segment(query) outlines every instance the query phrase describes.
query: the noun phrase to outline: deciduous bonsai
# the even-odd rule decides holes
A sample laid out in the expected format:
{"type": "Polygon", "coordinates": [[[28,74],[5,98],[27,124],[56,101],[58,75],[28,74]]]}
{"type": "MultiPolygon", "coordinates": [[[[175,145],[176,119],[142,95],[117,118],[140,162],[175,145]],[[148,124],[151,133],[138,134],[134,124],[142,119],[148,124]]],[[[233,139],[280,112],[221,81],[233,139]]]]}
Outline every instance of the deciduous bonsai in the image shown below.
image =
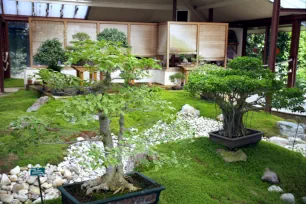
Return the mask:
{"type": "Polygon", "coordinates": [[[140,59],[130,54],[126,49],[122,49],[122,43],[103,41],[93,41],[87,40],[74,42],[77,51],[67,53],[69,63],[73,63],[83,58],[87,62],[93,62],[92,66],[88,64],[84,66],[89,66],[98,71],[108,72],[108,76],[101,81],[101,89],[86,96],[74,97],[66,101],[64,105],[60,111],[63,115],[68,120],[72,117],[78,121],[86,124],[93,119],[93,114],[98,115],[99,121],[99,130],[102,141],[104,145],[104,149],[93,149],[90,153],[95,158],[93,165],[102,165],[106,167],[106,173],[101,177],[92,181],[85,182],[82,187],[86,189],[87,194],[103,190],[108,190],[117,193],[125,190],[130,191],[135,191],[139,188],[132,184],[125,178],[123,168],[122,157],[128,154],[134,154],[140,151],[147,151],[148,146],[145,139],[135,138],[125,126],[125,114],[134,111],[140,110],[147,111],[153,109],[159,108],[163,109],[168,107],[168,103],[159,99],[158,92],[155,88],[151,88],[144,86],[139,87],[137,86],[129,87],[130,75],[141,75],[141,70],[145,68],[158,68],[158,64],[155,60],[146,58],[140,59]],[[109,74],[118,70],[123,71],[129,74],[123,75],[124,85],[115,93],[107,93],[106,87],[112,87],[112,80],[109,74]],[[118,136],[112,135],[110,126],[115,127],[114,121],[116,117],[119,118],[118,124],[118,136]]]}
{"type": "Polygon", "coordinates": [[[188,84],[185,86],[186,90],[193,94],[210,93],[221,110],[224,118],[223,125],[223,129],[219,133],[224,136],[231,138],[243,137],[251,133],[244,125],[244,117],[247,112],[264,109],[268,110],[272,107],[277,108],[288,108],[292,110],[297,110],[303,103],[303,93],[299,89],[293,88],[288,89],[282,82],[278,80],[276,74],[271,72],[269,68],[263,67],[261,62],[258,58],[242,57],[238,57],[228,63],[228,68],[219,67],[215,65],[211,65],[207,64],[198,68],[189,75],[188,84]]]}

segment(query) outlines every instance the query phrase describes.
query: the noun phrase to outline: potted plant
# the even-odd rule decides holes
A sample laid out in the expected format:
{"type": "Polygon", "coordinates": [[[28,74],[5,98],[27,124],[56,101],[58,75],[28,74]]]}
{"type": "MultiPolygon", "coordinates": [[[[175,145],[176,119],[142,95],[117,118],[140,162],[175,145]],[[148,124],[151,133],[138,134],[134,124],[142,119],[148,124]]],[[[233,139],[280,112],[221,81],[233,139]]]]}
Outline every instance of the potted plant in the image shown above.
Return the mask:
{"type": "Polygon", "coordinates": [[[56,71],[61,71],[62,67],[61,68],[60,63],[65,61],[65,51],[62,44],[58,39],[54,38],[54,39],[44,41],[38,49],[36,54],[34,55],[34,59],[35,63],[38,63],[42,65],[46,65],[49,69],[56,71]]]}
{"type": "Polygon", "coordinates": [[[65,101],[59,111],[65,119],[70,120],[72,117],[76,119],[76,123],[88,124],[89,121],[93,120],[92,114],[99,115],[99,124],[97,125],[104,145],[104,149],[98,149],[93,147],[88,154],[95,157],[89,161],[88,165],[101,167],[101,165],[106,167],[106,173],[97,179],[81,183],[67,185],[59,188],[62,193],[62,203],[82,203],[86,202],[103,203],[158,203],[160,193],[164,188],[160,185],[138,173],[134,173],[129,175],[124,175],[122,159],[123,155],[133,155],[145,150],[147,155],[152,155],[149,144],[141,137],[132,137],[132,130],[125,127],[125,114],[137,110],[153,109],[166,107],[167,103],[159,99],[158,92],[155,88],[133,86],[129,86],[130,76],[138,77],[136,73],[141,74],[135,69],[139,70],[152,67],[155,68],[159,67],[157,62],[152,59],[140,59],[128,53],[122,47],[120,43],[110,42],[103,40],[99,41],[74,42],[74,46],[80,53],[67,53],[69,65],[81,59],[85,59],[85,61],[92,61],[95,69],[99,71],[104,71],[108,73],[118,70],[123,71],[124,82],[124,86],[114,93],[107,92],[112,85],[112,80],[106,77],[100,81],[100,85],[98,89],[85,96],[75,96],[65,101]],[[112,119],[119,116],[118,127],[119,132],[117,136],[113,136],[111,133],[110,125],[116,120],[112,119]],[[105,198],[100,200],[96,197],[96,193],[102,194],[105,198]],[[117,196],[118,193],[122,194],[117,196]]]}
{"type": "Polygon", "coordinates": [[[33,84],[33,80],[34,76],[32,75],[28,75],[27,78],[27,83],[28,85],[32,85],[33,84]]]}
{"type": "Polygon", "coordinates": [[[260,141],[263,133],[259,131],[246,128],[244,122],[244,115],[250,111],[268,109],[273,105],[277,108],[283,107],[293,109],[303,104],[303,93],[297,89],[290,89],[290,91],[284,87],[283,83],[277,79],[276,75],[262,66],[261,60],[256,58],[244,57],[238,57],[229,62],[227,69],[221,68],[215,65],[205,65],[198,68],[189,75],[188,83],[185,87],[192,94],[210,93],[220,108],[224,118],[222,130],[209,133],[210,139],[224,145],[230,149],[232,149],[260,141]],[[251,102],[247,102],[246,99],[252,96],[258,96],[251,102]],[[265,103],[265,98],[272,98],[272,103],[265,103]]]}
{"type": "Polygon", "coordinates": [[[177,84],[171,88],[174,90],[182,90],[184,85],[185,75],[182,73],[178,73],[171,75],[169,78],[172,83],[177,84]]]}

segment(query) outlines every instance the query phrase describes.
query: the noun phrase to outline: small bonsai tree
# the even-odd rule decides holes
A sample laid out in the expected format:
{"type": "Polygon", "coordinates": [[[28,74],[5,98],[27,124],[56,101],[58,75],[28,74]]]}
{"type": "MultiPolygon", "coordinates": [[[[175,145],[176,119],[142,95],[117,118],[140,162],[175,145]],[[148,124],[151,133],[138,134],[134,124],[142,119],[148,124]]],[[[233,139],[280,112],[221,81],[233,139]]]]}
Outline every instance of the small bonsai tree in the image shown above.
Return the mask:
{"type": "Polygon", "coordinates": [[[171,82],[176,84],[176,86],[183,86],[185,78],[185,75],[182,73],[178,73],[171,75],[169,78],[171,82]]]}
{"type": "Polygon", "coordinates": [[[92,114],[99,115],[99,127],[100,133],[104,146],[104,150],[92,150],[90,154],[95,155],[96,163],[93,165],[101,165],[106,166],[106,174],[100,178],[84,183],[82,187],[86,189],[88,195],[95,191],[108,190],[116,193],[124,190],[133,191],[139,189],[125,179],[123,170],[122,157],[125,151],[135,155],[136,149],[146,150],[145,140],[135,142],[135,138],[132,137],[130,130],[125,127],[125,114],[137,110],[147,110],[154,109],[158,107],[162,109],[167,107],[167,103],[159,99],[157,90],[146,87],[129,87],[128,84],[130,77],[135,75],[139,76],[143,68],[160,67],[154,59],[139,59],[122,49],[122,43],[110,42],[104,40],[98,41],[85,40],[73,42],[77,52],[67,52],[68,63],[72,63],[84,58],[86,62],[93,62],[93,65],[86,64],[85,66],[92,66],[92,68],[109,73],[108,77],[102,79],[101,85],[107,87],[112,86],[110,75],[113,71],[120,70],[125,72],[124,79],[124,86],[116,93],[108,94],[104,87],[98,92],[94,92],[88,95],[79,97],[74,97],[66,101],[60,111],[68,121],[72,117],[85,124],[89,121],[93,119],[92,114]],[[111,135],[110,124],[115,116],[119,116],[118,129],[118,136],[111,135]],[[131,148],[130,144],[133,144],[133,148],[131,148]],[[128,151],[123,150],[128,149],[128,151]]]}
{"type": "Polygon", "coordinates": [[[60,71],[61,69],[61,65],[60,67],[59,62],[65,62],[65,51],[63,48],[62,43],[60,43],[58,39],[54,38],[54,39],[44,41],[38,49],[36,55],[35,53],[34,58],[35,62],[43,65],[47,65],[49,70],[50,69],[51,69],[55,71],[60,71]]]}
{"type": "Polygon", "coordinates": [[[244,115],[249,111],[256,110],[260,110],[266,108],[271,108],[271,104],[278,108],[284,107],[285,108],[295,109],[297,107],[301,107],[304,99],[301,91],[297,89],[286,89],[281,81],[277,80],[277,76],[268,69],[264,68],[260,60],[256,58],[244,57],[238,57],[229,62],[227,69],[221,68],[215,65],[211,65],[207,64],[197,69],[189,74],[188,83],[185,87],[191,94],[200,94],[204,92],[212,94],[216,102],[222,111],[224,119],[223,124],[223,130],[219,132],[224,136],[232,138],[241,137],[249,134],[249,130],[244,126],[243,119],[244,115]],[[247,103],[246,99],[255,95],[259,96],[252,102],[247,103]],[[272,98],[272,103],[266,103],[264,98],[272,98]]]}
{"type": "Polygon", "coordinates": [[[105,29],[97,35],[97,40],[101,41],[102,40],[108,41],[109,42],[120,43],[122,47],[128,47],[128,43],[126,34],[122,32],[115,28],[107,28],[105,29]]]}

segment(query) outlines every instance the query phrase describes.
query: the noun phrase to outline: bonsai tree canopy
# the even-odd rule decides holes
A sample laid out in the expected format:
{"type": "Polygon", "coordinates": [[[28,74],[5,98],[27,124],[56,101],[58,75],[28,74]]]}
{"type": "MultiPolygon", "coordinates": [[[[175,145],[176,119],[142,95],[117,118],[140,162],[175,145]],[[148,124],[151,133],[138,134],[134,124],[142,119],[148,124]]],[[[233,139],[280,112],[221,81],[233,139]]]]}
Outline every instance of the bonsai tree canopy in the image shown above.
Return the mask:
{"type": "Polygon", "coordinates": [[[200,94],[204,92],[212,94],[216,102],[222,111],[224,119],[223,126],[223,130],[219,132],[224,136],[232,138],[247,136],[250,132],[245,127],[243,121],[244,116],[248,111],[264,109],[265,108],[271,108],[271,105],[276,108],[288,108],[295,110],[303,104],[303,93],[298,89],[293,88],[287,89],[281,81],[277,80],[276,74],[271,72],[269,68],[264,68],[261,61],[257,58],[243,57],[238,57],[229,62],[227,69],[221,68],[215,65],[211,65],[207,64],[201,67],[199,67],[189,75],[188,83],[185,87],[191,94],[200,94]],[[257,96],[252,102],[248,102],[245,100],[252,96],[257,96]],[[272,98],[272,103],[265,103],[265,98],[272,98]]]}

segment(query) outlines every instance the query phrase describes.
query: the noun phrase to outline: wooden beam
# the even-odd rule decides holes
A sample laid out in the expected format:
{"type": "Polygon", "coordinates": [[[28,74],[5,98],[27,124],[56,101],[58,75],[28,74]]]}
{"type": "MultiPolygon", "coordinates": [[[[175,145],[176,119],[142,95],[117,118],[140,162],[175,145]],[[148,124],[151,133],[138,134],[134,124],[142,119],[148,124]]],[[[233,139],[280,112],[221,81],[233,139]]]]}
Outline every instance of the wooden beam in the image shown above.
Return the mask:
{"type": "Polygon", "coordinates": [[[173,10],[172,21],[177,21],[177,0],[173,0],[173,10]]]}
{"type": "Polygon", "coordinates": [[[269,52],[268,65],[272,72],[275,72],[276,53],[278,34],[279,21],[280,7],[280,0],[274,0],[273,5],[272,21],[271,26],[271,33],[270,44],[269,48],[270,48],[269,52]]]}
{"type": "Polygon", "coordinates": [[[292,8],[280,8],[280,13],[292,13],[290,14],[295,13],[306,13],[306,9],[292,8]]]}
{"type": "Polygon", "coordinates": [[[291,70],[291,72],[288,72],[288,84],[287,82],[288,87],[295,87],[296,75],[298,60],[298,55],[299,45],[301,26],[301,22],[296,20],[292,24],[292,32],[291,41],[290,52],[290,56],[289,58],[293,60],[289,63],[289,70],[291,70]]]}
{"type": "Polygon", "coordinates": [[[214,9],[213,8],[209,8],[209,16],[208,20],[209,22],[213,22],[214,16],[214,9]]]}
{"type": "Polygon", "coordinates": [[[3,16],[4,14],[4,9],[3,0],[0,0],[1,6],[1,10],[3,16]]]}
{"type": "Polygon", "coordinates": [[[203,19],[205,18],[197,11],[196,11],[194,6],[190,0],[183,0],[184,2],[191,11],[202,21],[208,20],[207,19],[203,19]]]}
{"type": "Polygon", "coordinates": [[[266,26],[265,33],[265,41],[264,45],[263,60],[263,64],[267,64],[268,63],[268,59],[269,45],[270,30],[270,26],[266,26]]]}
{"type": "Polygon", "coordinates": [[[250,0],[228,0],[224,1],[219,1],[214,3],[202,5],[203,6],[199,6],[195,9],[200,10],[202,10],[212,8],[218,8],[222,7],[229,6],[236,4],[240,4],[248,1],[252,1],[250,0]]]}
{"type": "Polygon", "coordinates": [[[28,16],[24,16],[10,15],[3,15],[3,19],[6,21],[17,21],[24,22],[28,22],[28,16]]]}
{"type": "Polygon", "coordinates": [[[243,28],[243,32],[242,47],[242,56],[246,56],[246,50],[247,36],[247,32],[248,28],[246,27],[243,28]]]}

